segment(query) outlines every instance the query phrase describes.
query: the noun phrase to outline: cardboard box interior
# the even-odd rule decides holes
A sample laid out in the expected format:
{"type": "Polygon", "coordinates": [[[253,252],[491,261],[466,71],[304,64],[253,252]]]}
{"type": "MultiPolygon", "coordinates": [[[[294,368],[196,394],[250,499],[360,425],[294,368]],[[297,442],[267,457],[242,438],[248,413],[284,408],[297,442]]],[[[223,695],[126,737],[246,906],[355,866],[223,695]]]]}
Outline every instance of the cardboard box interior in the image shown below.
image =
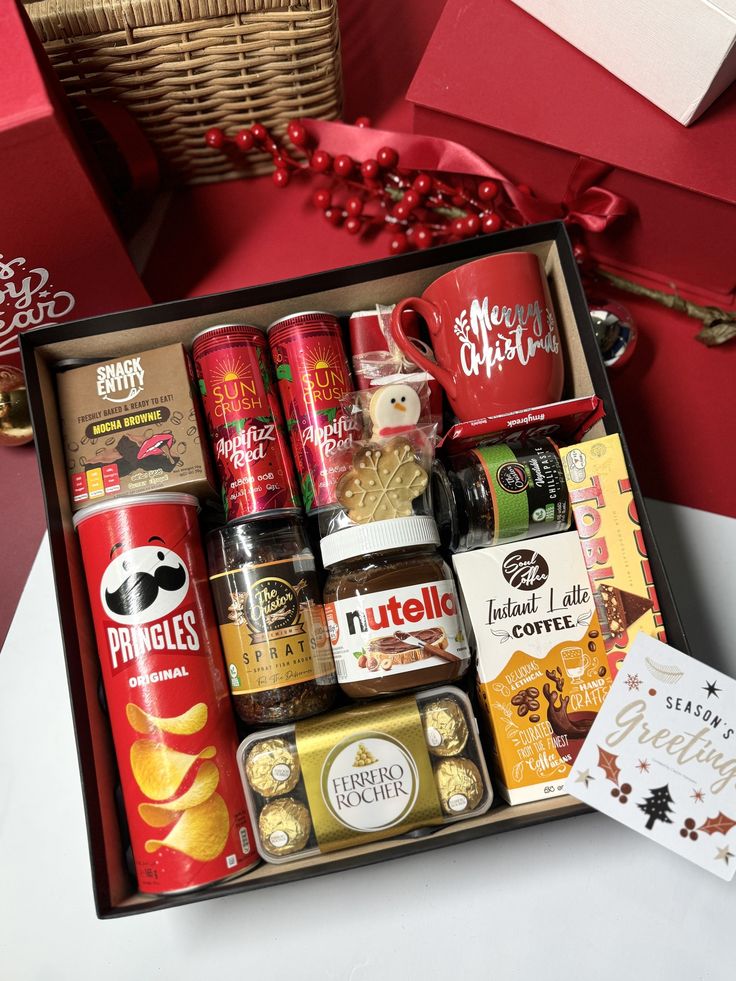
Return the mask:
{"type": "MultiPolygon", "coordinates": [[[[534,250],[544,262],[563,337],[567,363],[564,398],[596,394],[604,400],[607,416],[590,430],[590,437],[620,430],[566,234],[557,222],[412,255],[248,290],[30,332],[24,342],[24,354],[46,504],[85,803],[97,909],[100,916],[114,916],[203,899],[364,864],[577,813],[587,809],[570,797],[511,807],[498,800],[487,815],[425,834],[368,845],[282,867],[262,865],[254,871],[195,893],[157,898],[137,893],[126,868],[115,801],[116,769],[112,742],[99,697],[99,667],[80,554],[72,524],[72,516],[54,384],[54,363],[69,357],[118,357],[181,340],[187,345],[199,330],[218,323],[239,322],[265,326],[281,316],[304,309],[323,309],[341,315],[419,293],[442,273],[473,258],[500,251],[534,250]]],[[[677,647],[685,643],[633,474],[636,497],[670,637],[677,647]]]]}

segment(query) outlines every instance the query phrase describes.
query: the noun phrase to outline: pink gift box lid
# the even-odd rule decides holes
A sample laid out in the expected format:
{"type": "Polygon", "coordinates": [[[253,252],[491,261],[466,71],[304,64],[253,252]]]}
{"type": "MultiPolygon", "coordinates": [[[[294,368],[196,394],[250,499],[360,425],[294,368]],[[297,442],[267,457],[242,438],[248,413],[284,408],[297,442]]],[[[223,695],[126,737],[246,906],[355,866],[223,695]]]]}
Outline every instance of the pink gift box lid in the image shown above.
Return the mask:
{"type": "Polygon", "coordinates": [[[687,129],[655,108],[648,101],[508,0],[448,0],[406,96],[414,103],[464,119],[602,161],[721,200],[736,203],[736,85],[722,95],[701,119],[687,129]]]}

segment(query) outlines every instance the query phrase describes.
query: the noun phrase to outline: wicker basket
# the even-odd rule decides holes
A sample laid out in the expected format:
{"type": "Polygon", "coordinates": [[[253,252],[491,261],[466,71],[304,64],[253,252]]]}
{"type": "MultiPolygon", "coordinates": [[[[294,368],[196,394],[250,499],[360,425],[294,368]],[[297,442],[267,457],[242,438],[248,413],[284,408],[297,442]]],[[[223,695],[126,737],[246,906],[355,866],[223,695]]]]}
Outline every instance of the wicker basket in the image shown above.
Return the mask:
{"type": "Polygon", "coordinates": [[[270,170],[270,157],[249,155],[247,167],[204,145],[202,136],[209,127],[218,126],[231,133],[257,120],[281,133],[289,119],[301,116],[335,118],[340,114],[342,97],[337,0],[24,0],[28,13],[67,94],[93,137],[96,130],[85,102],[92,97],[122,102],[137,119],[156,151],[166,176],[178,183],[218,180],[270,170]]]}

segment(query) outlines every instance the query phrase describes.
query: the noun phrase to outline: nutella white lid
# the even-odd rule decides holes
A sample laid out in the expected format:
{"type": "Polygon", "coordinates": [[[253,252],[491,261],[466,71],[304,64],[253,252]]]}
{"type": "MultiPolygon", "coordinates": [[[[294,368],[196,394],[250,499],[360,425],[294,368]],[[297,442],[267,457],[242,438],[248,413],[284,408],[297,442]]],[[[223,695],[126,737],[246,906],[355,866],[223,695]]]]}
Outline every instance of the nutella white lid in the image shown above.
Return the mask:
{"type": "Polygon", "coordinates": [[[356,556],[395,549],[423,545],[439,545],[440,540],[438,530],[434,519],[427,516],[416,515],[409,517],[397,518],[353,526],[329,535],[322,539],[320,546],[324,566],[328,567],[356,556]]]}

